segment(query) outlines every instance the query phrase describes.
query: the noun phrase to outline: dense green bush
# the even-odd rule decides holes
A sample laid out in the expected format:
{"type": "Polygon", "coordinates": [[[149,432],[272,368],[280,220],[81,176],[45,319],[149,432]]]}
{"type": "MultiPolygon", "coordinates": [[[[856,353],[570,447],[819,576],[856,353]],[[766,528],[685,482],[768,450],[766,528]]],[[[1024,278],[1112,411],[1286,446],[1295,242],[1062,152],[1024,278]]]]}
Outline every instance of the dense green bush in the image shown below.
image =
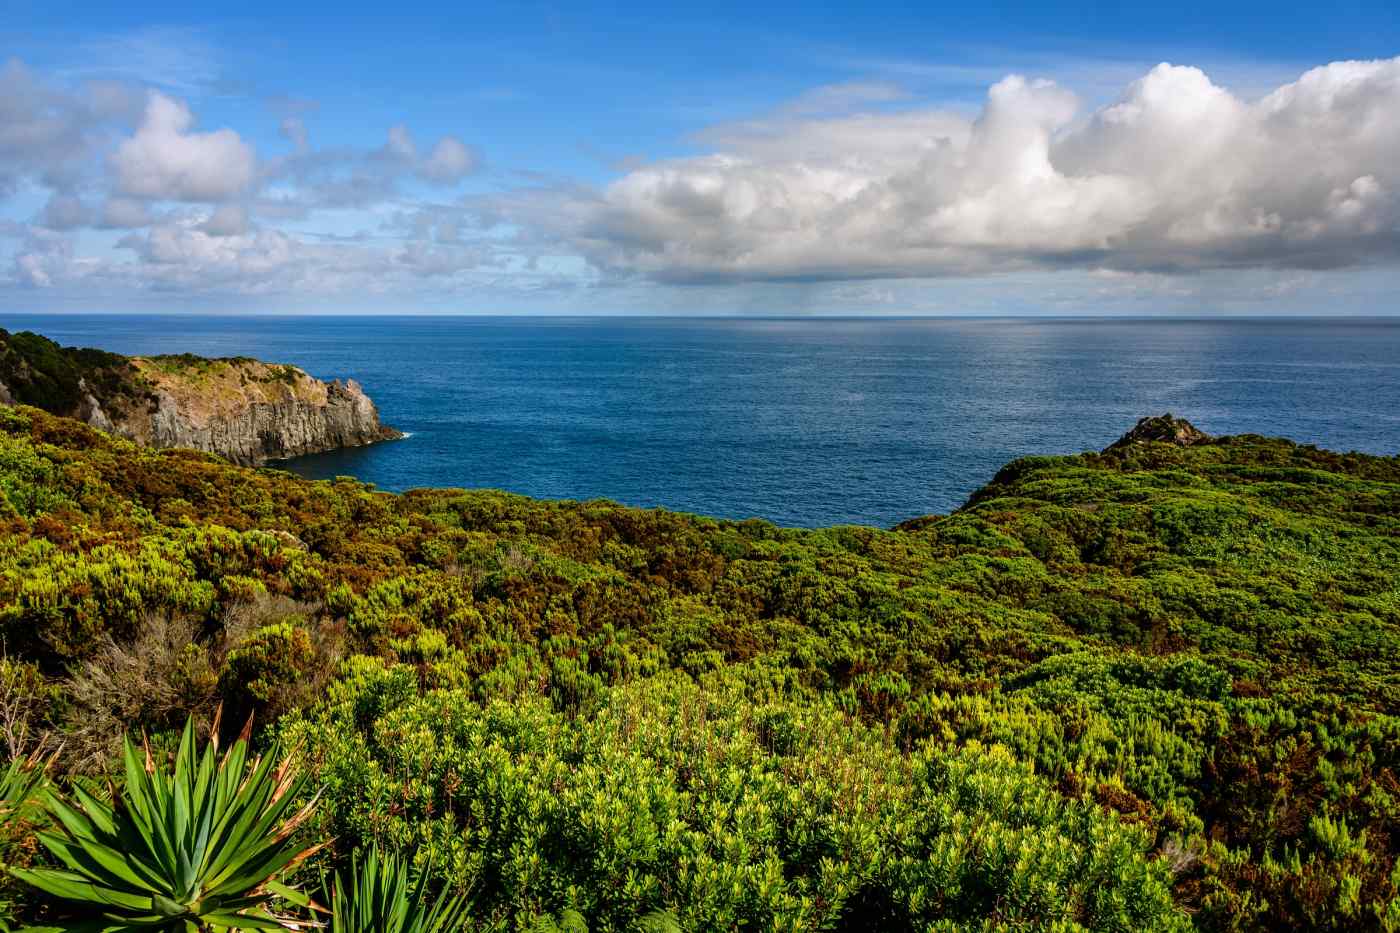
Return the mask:
{"type": "Polygon", "coordinates": [[[1088,804],[1066,799],[1003,750],[971,745],[956,751],[927,744],[903,754],[885,735],[825,703],[753,702],[750,691],[726,678],[698,685],[683,675],[664,675],[607,689],[587,719],[575,719],[542,696],[480,702],[460,691],[436,691],[408,699],[366,722],[362,697],[380,696],[397,675],[391,668],[363,670],[312,715],[286,723],[286,741],[300,744],[328,785],[327,833],[363,844],[388,844],[420,853],[451,886],[478,891],[477,910],[501,918],[570,908],[588,917],[594,930],[627,930],[631,919],[658,905],[674,905],[686,929],[910,928],[945,920],[976,926],[992,916],[1008,924],[1066,922],[1092,929],[1175,929],[1188,925],[1172,903],[1168,868],[1147,853],[1151,837],[1088,804]]]}
{"type": "Polygon", "coordinates": [[[150,390],[126,357],[99,350],[83,348],[65,348],[43,336],[30,332],[12,333],[0,328],[0,382],[6,385],[15,401],[63,414],[73,415],[86,391],[105,398],[144,399],[150,390]]]}
{"type": "Polygon", "coordinates": [[[393,497],[347,479],[311,483],[277,471],[237,469],[201,453],[142,450],[30,408],[0,408],[0,635],[31,696],[50,690],[54,702],[16,705],[36,730],[78,742],[101,683],[158,685],[139,701],[105,704],[102,732],[135,727],[169,748],[173,725],[224,702],[302,745],[313,779],[329,788],[322,817],[339,842],[325,857],[342,867],[357,844],[411,852],[439,883],[480,903],[482,928],[512,929],[575,910],[596,930],[624,929],[653,907],[671,907],[689,929],[744,923],[790,929],[1077,925],[1090,928],[1396,928],[1400,894],[1400,459],[1338,454],[1251,435],[1188,448],[1145,443],[1098,454],[1017,460],[952,516],[917,519],[895,529],[794,530],[588,502],[540,502],[492,491],[422,490],[393,497]]]}

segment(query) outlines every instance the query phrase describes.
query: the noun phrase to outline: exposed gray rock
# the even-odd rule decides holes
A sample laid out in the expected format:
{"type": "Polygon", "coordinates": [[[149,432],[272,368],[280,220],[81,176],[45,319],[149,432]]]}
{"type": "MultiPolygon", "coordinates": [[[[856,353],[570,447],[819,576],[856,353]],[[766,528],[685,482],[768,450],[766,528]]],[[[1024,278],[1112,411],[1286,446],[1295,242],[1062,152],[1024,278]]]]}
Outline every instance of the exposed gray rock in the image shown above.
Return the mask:
{"type": "Polygon", "coordinates": [[[1141,418],[1134,427],[1106,449],[1105,452],[1111,451],[1149,442],[1159,442],[1184,447],[1210,443],[1216,439],[1201,431],[1185,419],[1177,418],[1169,413],[1163,415],[1141,418]]]}
{"type": "Polygon", "coordinates": [[[101,404],[94,396],[84,379],[80,379],[78,384],[81,393],[76,414],[77,418],[100,430],[112,433],[117,432],[117,427],[104,410],[101,404]]]}
{"type": "Polygon", "coordinates": [[[232,363],[233,372],[197,379],[192,384],[157,374],[142,360],[135,361],[155,386],[153,407],[116,425],[115,433],[154,447],[185,447],[216,453],[240,464],[254,464],[403,437],[401,432],[381,424],[376,405],[353,380],[322,382],[293,367],[271,367],[250,361],[232,363]]]}

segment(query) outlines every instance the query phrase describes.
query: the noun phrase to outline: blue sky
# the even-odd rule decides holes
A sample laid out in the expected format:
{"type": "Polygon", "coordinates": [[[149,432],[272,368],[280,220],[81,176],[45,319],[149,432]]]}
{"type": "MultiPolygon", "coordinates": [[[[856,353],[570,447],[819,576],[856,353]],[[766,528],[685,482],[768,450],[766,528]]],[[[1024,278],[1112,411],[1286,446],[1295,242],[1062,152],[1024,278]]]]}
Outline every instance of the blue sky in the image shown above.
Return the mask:
{"type": "Polygon", "coordinates": [[[1400,276],[1400,14],[1383,3],[992,4],[933,10],[931,4],[709,4],[670,12],[636,4],[416,4],[362,11],[320,4],[62,4],[10,0],[0,41],[0,310],[204,310],[510,313],[1310,313],[1391,313],[1400,276]]]}

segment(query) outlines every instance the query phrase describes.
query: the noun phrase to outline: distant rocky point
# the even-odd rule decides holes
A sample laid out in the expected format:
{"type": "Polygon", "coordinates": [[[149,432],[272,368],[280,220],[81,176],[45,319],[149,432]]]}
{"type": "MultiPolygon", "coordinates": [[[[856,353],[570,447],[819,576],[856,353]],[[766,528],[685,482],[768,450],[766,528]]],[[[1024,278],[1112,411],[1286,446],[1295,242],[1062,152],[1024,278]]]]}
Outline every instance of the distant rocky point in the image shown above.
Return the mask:
{"type": "Polygon", "coordinates": [[[1215,438],[1201,431],[1185,419],[1175,417],[1168,413],[1160,416],[1143,417],[1133,428],[1108,447],[1105,452],[1151,442],[1159,442],[1185,447],[1214,442],[1215,438]]]}
{"type": "Polygon", "coordinates": [[[25,404],[83,421],[96,428],[154,447],[186,447],[214,453],[244,466],[402,437],[402,433],[381,423],[375,404],[354,381],[322,381],[291,365],[270,364],[246,357],[210,359],[191,355],[128,357],[91,349],[66,348],[38,334],[0,330],[0,403],[25,404]]]}

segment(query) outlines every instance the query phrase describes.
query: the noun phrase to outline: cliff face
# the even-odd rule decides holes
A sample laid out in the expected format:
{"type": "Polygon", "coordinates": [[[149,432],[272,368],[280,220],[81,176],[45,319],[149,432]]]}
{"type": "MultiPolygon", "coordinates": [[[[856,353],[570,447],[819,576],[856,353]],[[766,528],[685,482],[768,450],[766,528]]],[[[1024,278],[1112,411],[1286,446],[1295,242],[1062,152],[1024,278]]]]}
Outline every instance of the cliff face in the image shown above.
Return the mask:
{"type": "MultiPolygon", "coordinates": [[[[155,403],[115,423],[115,432],[142,443],[160,447],[179,446],[214,452],[238,463],[257,463],[401,437],[400,432],[381,424],[375,404],[354,381],[321,381],[292,366],[271,365],[252,360],[198,360],[192,363],[183,358],[134,358],[131,363],[152,388],[155,403]]],[[[96,426],[103,412],[95,412],[87,420],[96,426]]]]}
{"type": "Polygon", "coordinates": [[[0,332],[0,402],[31,404],[60,415],[78,418],[98,428],[149,446],[192,448],[218,454],[242,465],[400,438],[402,433],[381,424],[375,404],[354,381],[320,381],[294,366],[268,364],[248,358],[207,359],[193,356],[131,357],[63,348],[37,335],[0,332]]]}

